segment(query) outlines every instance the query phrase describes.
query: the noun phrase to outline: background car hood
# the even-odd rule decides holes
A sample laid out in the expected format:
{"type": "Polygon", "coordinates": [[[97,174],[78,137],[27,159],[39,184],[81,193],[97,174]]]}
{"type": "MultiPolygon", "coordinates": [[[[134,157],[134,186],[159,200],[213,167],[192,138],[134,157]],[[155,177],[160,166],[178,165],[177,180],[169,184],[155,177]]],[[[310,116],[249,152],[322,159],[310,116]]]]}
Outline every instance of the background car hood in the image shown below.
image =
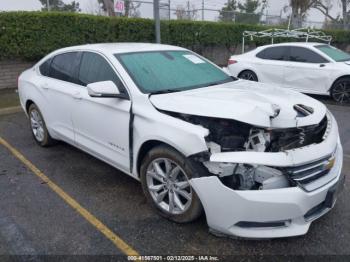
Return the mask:
{"type": "Polygon", "coordinates": [[[321,103],[312,98],[294,91],[284,89],[270,85],[254,82],[242,80],[237,81],[215,86],[208,87],[173,93],[153,95],[150,98],[151,103],[159,110],[202,116],[228,119],[232,119],[250,124],[256,126],[265,127],[282,128],[297,127],[309,125],[318,124],[326,114],[326,107],[321,103]],[[298,117],[298,113],[293,107],[298,104],[304,105],[312,108],[314,112],[310,115],[302,117],[298,117]],[[278,116],[274,117],[276,114],[276,109],[279,110],[278,116]]]}

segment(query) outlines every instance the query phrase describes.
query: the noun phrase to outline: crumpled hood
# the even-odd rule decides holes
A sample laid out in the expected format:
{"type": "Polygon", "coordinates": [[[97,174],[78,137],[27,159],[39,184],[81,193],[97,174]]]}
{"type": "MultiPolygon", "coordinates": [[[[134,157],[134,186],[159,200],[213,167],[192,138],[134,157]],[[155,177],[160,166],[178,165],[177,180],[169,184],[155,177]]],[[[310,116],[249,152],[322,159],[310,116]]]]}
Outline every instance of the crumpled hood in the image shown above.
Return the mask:
{"type": "Polygon", "coordinates": [[[316,124],[320,122],[325,115],[327,110],[323,104],[314,99],[300,93],[266,84],[242,80],[237,81],[215,86],[174,93],[153,95],[150,98],[151,103],[158,109],[166,111],[202,116],[221,118],[228,119],[232,119],[256,126],[265,127],[281,128],[298,127],[316,124]],[[307,116],[301,117],[297,117],[298,113],[293,107],[298,104],[304,105],[313,109],[313,113],[307,116]],[[280,113],[275,117],[277,107],[280,113]]]}

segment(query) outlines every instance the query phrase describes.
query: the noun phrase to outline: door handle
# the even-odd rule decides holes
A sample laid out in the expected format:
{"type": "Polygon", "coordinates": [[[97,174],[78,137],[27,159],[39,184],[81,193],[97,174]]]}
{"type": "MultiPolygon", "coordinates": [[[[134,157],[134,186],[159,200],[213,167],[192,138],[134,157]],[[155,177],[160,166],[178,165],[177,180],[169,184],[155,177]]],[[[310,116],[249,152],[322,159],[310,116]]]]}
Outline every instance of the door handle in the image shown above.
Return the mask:
{"type": "Polygon", "coordinates": [[[42,84],[41,86],[44,90],[48,90],[49,87],[47,83],[42,84]]]}
{"type": "Polygon", "coordinates": [[[72,97],[77,100],[81,100],[82,98],[81,94],[79,93],[81,92],[77,92],[73,94],[72,97]]]}

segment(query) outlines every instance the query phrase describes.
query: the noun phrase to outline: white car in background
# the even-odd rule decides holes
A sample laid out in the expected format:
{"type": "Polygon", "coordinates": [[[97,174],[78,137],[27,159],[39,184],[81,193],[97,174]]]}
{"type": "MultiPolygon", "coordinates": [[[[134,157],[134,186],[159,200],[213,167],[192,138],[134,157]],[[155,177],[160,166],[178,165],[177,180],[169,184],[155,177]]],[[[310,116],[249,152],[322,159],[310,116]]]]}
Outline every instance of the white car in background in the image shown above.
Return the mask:
{"type": "Polygon", "coordinates": [[[329,211],[333,206],[344,180],[341,173],[343,156],[336,120],[323,104],[300,93],[263,84],[236,79],[202,57],[186,49],[167,45],[125,43],[121,44],[97,44],[66,48],[51,53],[19,77],[19,92],[21,104],[29,119],[30,127],[34,138],[39,145],[46,146],[53,144],[54,140],[62,140],[104,161],[140,181],[149,203],[165,217],[176,222],[190,222],[199,217],[204,210],[210,230],[214,233],[256,238],[268,238],[301,235],[307,232],[312,221],[329,211]]]}
{"type": "Polygon", "coordinates": [[[350,55],[336,48],[326,44],[318,43],[286,43],[263,46],[259,47],[252,51],[239,55],[231,56],[228,62],[228,68],[231,74],[240,78],[249,80],[275,84],[284,88],[290,88],[301,92],[310,94],[329,95],[336,101],[341,103],[350,102],[350,55]]]}

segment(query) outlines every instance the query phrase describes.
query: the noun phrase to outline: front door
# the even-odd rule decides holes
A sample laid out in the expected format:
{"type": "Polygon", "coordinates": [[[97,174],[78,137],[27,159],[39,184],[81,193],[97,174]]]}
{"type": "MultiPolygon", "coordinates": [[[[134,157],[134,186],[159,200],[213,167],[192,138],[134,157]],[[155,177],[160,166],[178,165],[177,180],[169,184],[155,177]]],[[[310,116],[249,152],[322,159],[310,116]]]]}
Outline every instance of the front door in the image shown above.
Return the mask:
{"type": "Polygon", "coordinates": [[[290,88],[297,90],[301,92],[310,93],[325,93],[329,87],[329,76],[330,72],[329,67],[329,62],[324,58],[318,54],[309,49],[303,47],[299,47],[292,46],[290,49],[290,53],[288,57],[288,64],[285,68],[284,81],[286,85],[290,88]]]}
{"type": "Polygon", "coordinates": [[[98,53],[88,52],[84,52],[82,56],[80,67],[78,74],[78,79],[80,86],[80,95],[72,114],[75,131],[76,143],[81,147],[93,153],[98,157],[112,164],[122,170],[126,171],[130,171],[129,142],[129,135],[130,113],[131,104],[130,99],[89,97],[86,86],[91,83],[103,81],[113,81],[122,93],[126,91],[121,81],[111,63],[104,57],[98,53]]]}

